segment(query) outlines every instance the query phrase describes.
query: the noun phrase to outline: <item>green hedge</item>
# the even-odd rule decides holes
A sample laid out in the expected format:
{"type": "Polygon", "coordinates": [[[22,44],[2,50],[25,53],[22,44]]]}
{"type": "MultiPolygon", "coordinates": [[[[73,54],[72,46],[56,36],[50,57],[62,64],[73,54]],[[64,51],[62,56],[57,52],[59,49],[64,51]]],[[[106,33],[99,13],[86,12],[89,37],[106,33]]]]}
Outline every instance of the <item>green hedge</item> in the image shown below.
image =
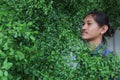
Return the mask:
{"type": "Polygon", "coordinates": [[[90,57],[89,53],[92,51],[82,42],[81,37],[80,29],[81,29],[80,25],[83,18],[85,14],[86,14],[90,11],[96,9],[102,10],[109,14],[111,18],[112,22],[114,28],[116,28],[116,25],[119,26],[119,21],[120,17],[118,16],[120,12],[119,11],[120,7],[119,6],[120,2],[116,0],[112,1],[102,0],[103,1],[90,0],[86,1],[86,0],[33,0],[1,0],[0,3],[0,80],[79,80],[88,79],[92,80],[96,79],[100,79],[100,77],[106,78],[107,80],[108,76],[110,76],[114,77],[119,75],[120,71],[119,72],[120,67],[117,60],[116,62],[102,61],[105,59],[101,59],[101,56],[90,57]],[[78,63],[77,67],[75,69],[74,64],[74,63],[78,63]],[[74,60],[73,57],[77,57],[74,60]],[[115,7],[112,6],[115,5],[115,7]],[[97,64],[98,66],[95,65],[97,64]],[[108,65],[110,66],[105,66],[108,65]]]}

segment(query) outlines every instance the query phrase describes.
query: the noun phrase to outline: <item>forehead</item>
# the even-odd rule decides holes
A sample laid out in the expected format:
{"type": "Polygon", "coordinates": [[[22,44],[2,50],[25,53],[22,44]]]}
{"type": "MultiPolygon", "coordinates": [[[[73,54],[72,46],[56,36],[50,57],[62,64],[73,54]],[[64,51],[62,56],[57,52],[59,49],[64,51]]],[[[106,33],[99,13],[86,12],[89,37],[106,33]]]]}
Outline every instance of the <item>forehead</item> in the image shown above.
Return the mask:
{"type": "Polygon", "coordinates": [[[92,15],[89,15],[84,18],[84,22],[95,22],[95,21],[92,15]]]}

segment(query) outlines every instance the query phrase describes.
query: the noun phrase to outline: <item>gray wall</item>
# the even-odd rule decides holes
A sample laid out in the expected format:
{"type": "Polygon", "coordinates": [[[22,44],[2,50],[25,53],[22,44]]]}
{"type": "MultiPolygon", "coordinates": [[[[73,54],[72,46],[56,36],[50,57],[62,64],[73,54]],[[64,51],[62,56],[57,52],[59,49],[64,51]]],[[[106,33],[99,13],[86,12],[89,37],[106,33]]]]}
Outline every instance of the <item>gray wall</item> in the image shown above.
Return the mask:
{"type": "Polygon", "coordinates": [[[119,55],[120,57],[120,30],[118,30],[114,33],[116,34],[112,37],[108,37],[106,38],[108,43],[108,47],[112,52],[113,50],[116,51],[119,55]]]}

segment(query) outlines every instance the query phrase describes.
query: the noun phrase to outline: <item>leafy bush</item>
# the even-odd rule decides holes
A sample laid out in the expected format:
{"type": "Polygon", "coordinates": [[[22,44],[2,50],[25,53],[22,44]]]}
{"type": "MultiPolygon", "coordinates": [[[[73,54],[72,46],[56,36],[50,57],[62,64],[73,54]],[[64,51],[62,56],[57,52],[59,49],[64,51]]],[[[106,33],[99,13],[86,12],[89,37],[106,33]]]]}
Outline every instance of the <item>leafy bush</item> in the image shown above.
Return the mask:
{"type": "MultiPolygon", "coordinates": [[[[114,60],[118,58],[114,58],[112,62],[108,61],[109,58],[101,59],[103,57],[99,56],[94,56],[90,57],[91,50],[83,43],[80,37],[81,37],[80,28],[79,24],[81,24],[80,21],[82,21],[83,15],[97,7],[99,7],[98,9],[106,11],[106,10],[110,13],[114,12],[112,10],[117,11],[118,8],[112,9],[111,10],[111,5],[109,5],[112,1],[110,1],[107,6],[103,1],[96,2],[98,1],[90,0],[87,2],[84,0],[79,1],[75,0],[67,0],[63,1],[59,0],[50,0],[52,1],[46,0],[39,0],[41,1],[33,0],[19,0],[21,1],[15,0],[1,0],[0,3],[0,58],[0,80],[55,80],[75,80],[90,79],[90,80],[102,78],[108,78],[108,76],[112,76],[113,77],[118,76],[120,72],[119,71],[120,67],[118,63],[119,61],[114,60]],[[103,5],[108,7],[106,7],[102,8],[103,5]]],[[[120,4],[119,2],[115,1],[114,0],[113,3],[116,5],[120,4]]],[[[119,14],[116,13],[113,17],[112,19],[119,14]]],[[[119,24],[119,19],[120,18],[116,19],[119,24]]],[[[118,24],[114,22],[113,22],[113,24],[118,24]]]]}

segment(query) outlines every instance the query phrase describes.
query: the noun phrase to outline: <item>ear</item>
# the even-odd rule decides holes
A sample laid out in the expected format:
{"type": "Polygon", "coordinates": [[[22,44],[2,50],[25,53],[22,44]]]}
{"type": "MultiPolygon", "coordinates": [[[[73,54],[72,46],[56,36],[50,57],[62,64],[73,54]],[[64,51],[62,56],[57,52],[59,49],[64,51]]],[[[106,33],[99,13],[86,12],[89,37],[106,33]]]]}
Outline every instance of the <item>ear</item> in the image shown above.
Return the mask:
{"type": "Polygon", "coordinates": [[[107,32],[108,28],[108,26],[107,25],[103,25],[101,28],[101,30],[100,34],[103,34],[107,32]]]}

